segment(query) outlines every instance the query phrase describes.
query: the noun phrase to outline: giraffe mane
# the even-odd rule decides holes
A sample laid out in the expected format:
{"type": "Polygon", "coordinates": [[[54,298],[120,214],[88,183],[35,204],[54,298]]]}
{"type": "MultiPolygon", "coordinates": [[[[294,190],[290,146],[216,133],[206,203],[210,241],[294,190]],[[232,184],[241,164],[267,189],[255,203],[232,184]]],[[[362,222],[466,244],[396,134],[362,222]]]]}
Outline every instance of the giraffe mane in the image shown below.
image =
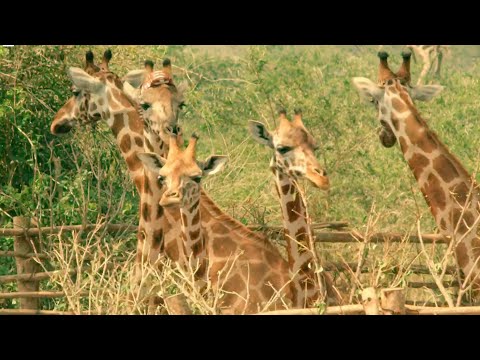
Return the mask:
{"type": "MultiPolygon", "coordinates": [[[[455,154],[450,151],[446,144],[441,141],[435,131],[434,131],[429,127],[427,122],[423,119],[419,112],[413,104],[409,95],[402,89],[400,89],[399,94],[401,98],[404,102],[407,107],[418,123],[424,127],[430,138],[434,141],[437,146],[441,144],[447,154],[456,162],[455,166],[458,171],[465,177],[470,178],[472,177],[464,167],[462,163],[455,154]]],[[[476,183],[474,179],[472,179],[473,183],[476,183]]]]}
{"type": "Polygon", "coordinates": [[[241,236],[247,236],[256,242],[260,243],[265,246],[268,250],[277,251],[277,248],[268,240],[266,236],[253,231],[248,228],[243,224],[238,221],[229,215],[221,211],[213,201],[206,193],[202,188],[201,193],[201,200],[203,205],[209,212],[217,221],[225,224],[231,227],[231,230],[237,232],[241,236]]]}

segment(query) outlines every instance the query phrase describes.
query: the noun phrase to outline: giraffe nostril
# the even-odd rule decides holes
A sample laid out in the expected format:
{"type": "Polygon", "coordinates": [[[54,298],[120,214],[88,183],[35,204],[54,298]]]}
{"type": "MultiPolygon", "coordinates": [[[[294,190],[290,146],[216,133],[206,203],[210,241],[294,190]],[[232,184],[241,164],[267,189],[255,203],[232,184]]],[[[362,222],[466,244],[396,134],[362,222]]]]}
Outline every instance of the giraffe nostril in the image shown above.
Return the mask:
{"type": "Polygon", "coordinates": [[[172,192],[170,192],[168,193],[168,197],[178,197],[178,192],[176,191],[172,192]]]}
{"type": "Polygon", "coordinates": [[[64,134],[69,132],[72,128],[69,121],[67,121],[65,122],[57,125],[53,127],[52,132],[54,134],[64,134]]]}
{"type": "Polygon", "coordinates": [[[327,172],[326,170],[318,169],[313,170],[318,174],[322,176],[327,176],[327,172]]]}

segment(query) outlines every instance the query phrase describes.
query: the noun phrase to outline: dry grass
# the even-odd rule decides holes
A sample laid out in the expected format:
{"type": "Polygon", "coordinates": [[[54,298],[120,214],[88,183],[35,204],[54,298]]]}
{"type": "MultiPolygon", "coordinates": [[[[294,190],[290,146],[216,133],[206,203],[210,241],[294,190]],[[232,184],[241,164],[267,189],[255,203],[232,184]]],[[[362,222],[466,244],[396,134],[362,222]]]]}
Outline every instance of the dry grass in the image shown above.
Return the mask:
{"type": "MultiPolygon", "coordinates": [[[[229,162],[222,173],[204,180],[203,186],[224,211],[245,224],[281,225],[282,221],[273,179],[269,170],[270,150],[263,148],[250,139],[247,129],[248,119],[262,121],[272,130],[275,125],[275,109],[278,104],[290,110],[298,106],[303,108],[305,123],[320,144],[319,160],[328,170],[332,187],[327,194],[302,183],[313,222],[346,220],[359,239],[358,243],[317,245],[324,269],[333,263],[361,265],[344,272],[331,271],[346,302],[359,303],[361,290],[368,287],[398,287],[413,282],[437,283],[434,288],[424,287],[407,290],[407,300],[417,303],[460,304],[468,291],[445,286],[440,292],[438,285],[445,282],[458,281],[458,274],[445,274],[446,266],[455,266],[451,246],[410,244],[407,236],[421,231],[427,233],[436,231],[435,225],[413,177],[397,149],[384,149],[379,145],[374,111],[360,102],[349,81],[352,76],[376,77],[376,46],[361,47],[339,46],[210,48],[206,50],[187,47],[113,47],[112,69],[122,75],[128,70],[140,67],[144,59],[151,57],[157,62],[165,55],[171,56],[179,81],[187,79],[192,87],[187,97],[187,107],[180,120],[186,134],[195,131],[200,135],[198,154],[200,159],[214,153],[229,156],[229,162]],[[372,233],[390,231],[405,233],[405,240],[400,243],[377,244],[368,239],[372,233]],[[428,266],[433,275],[413,273],[418,265],[428,266]]],[[[23,131],[20,115],[16,117],[17,141],[25,141],[35,175],[26,190],[16,198],[2,187],[0,195],[14,205],[17,212],[27,217],[36,218],[40,226],[110,222],[136,224],[138,220],[138,197],[106,124],[98,124],[95,130],[83,128],[66,137],[48,139],[48,125],[66,98],[63,94],[55,104],[39,105],[47,114],[36,132],[23,131]]],[[[145,296],[153,293],[165,297],[182,293],[195,314],[212,314],[220,312],[217,305],[222,294],[208,286],[199,288],[193,279],[193,271],[184,271],[163,258],[161,269],[146,267],[142,294],[131,286],[136,237],[130,233],[111,235],[99,230],[88,233],[66,234],[42,237],[43,251],[51,258],[42,264],[46,270],[88,268],[81,275],[56,277],[42,283],[42,290],[64,290],[67,298],[43,300],[43,309],[112,314],[146,313],[145,296]],[[87,297],[79,296],[83,291],[89,293],[87,297]]],[[[473,169],[477,161],[480,104],[471,99],[480,91],[478,48],[454,47],[452,57],[445,61],[443,84],[447,87],[440,97],[427,104],[417,104],[421,112],[441,138],[469,169],[473,169]]],[[[66,64],[78,66],[83,60],[85,48],[68,48],[66,64]]],[[[0,207],[4,226],[10,226],[12,209],[0,207]]],[[[0,263],[1,275],[15,272],[12,261],[0,263]]],[[[0,239],[2,250],[9,250],[13,239],[0,239]]],[[[16,291],[15,284],[0,284],[1,291],[16,291]]],[[[395,54],[392,58],[393,67],[399,66],[400,59],[395,54]]],[[[400,47],[387,47],[386,50],[398,55],[400,47]]],[[[2,307],[15,308],[17,303],[5,301],[2,307]]],[[[413,64],[413,74],[419,73],[420,64],[413,64]]],[[[164,313],[169,311],[162,305],[155,311],[164,313]]],[[[93,48],[97,56],[103,49],[93,48]]]]}

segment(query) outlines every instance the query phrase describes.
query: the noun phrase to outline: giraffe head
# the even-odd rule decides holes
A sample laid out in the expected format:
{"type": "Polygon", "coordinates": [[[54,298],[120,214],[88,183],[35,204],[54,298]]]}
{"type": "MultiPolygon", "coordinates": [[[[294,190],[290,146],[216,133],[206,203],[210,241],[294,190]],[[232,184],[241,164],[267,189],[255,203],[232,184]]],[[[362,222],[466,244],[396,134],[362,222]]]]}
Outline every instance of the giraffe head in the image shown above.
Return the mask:
{"type": "Polygon", "coordinates": [[[251,134],[256,141],[275,150],[270,164],[271,168],[281,172],[295,179],[303,177],[308,179],[314,186],[326,190],[329,188],[329,180],[326,172],[319,164],[314,154],[318,147],[313,137],[305,127],[302,120],[302,115],[300,110],[295,110],[294,121],[289,121],[286,116],[286,110],[280,110],[279,125],[273,133],[269,132],[262,123],[254,121],[249,121],[249,129],[251,134]]]}
{"type": "Polygon", "coordinates": [[[154,71],[154,62],[147,60],[145,63],[145,69],[131,71],[123,78],[125,81],[123,89],[129,98],[139,105],[147,130],[155,133],[167,144],[171,133],[177,134],[181,131],[178,125],[178,118],[180,111],[185,105],[184,100],[184,96],[187,86],[186,82],[181,83],[177,86],[174,82],[172,73],[171,62],[169,59],[164,59],[162,70],[154,71]]]}
{"type": "Polygon", "coordinates": [[[186,149],[182,152],[177,143],[176,135],[170,135],[170,140],[169,151],[166,159],[155,153],[142,153],[138,154],[139,159],[143,162],[145,166],[158,175],[159,181],[163,184],[166,189],[160,201],[160,205],[164,207],[173,206],[178,206],[183,207],[196,201],[200,195],[200,185],[202,177],[206,175],[212,175],[220,171],[227,160],[226,156],[213,155],[208,157],[206,161],[202,162],[196,160],[196,144],[198,139],[197,135],[193,134],[186,149]]]}
{"type": "Polygon", "coordinates": [[[421,85],[411,86],[410,64],[411,52],[402,52],[403,62],[398,72],[394,73],[390,68],[387,60],[389,55],[385,52],[379,52],[378,55],[380,61],[378,82],[376,83],[366,78],[360,77],[353,78],[353,84],[359,92],[361,97],[373,103],[377,109],[378,113],[378,118],[382,127],[379,135],[382,145],[386,147],[392,147],[396,142],[396,138],[392,129],[392,107],[396,102],[391,100],[397,94],[402,93],[408,103],[412,103],[413,100],[425,101],[429,101],[442,91],[443,87],[439,85],[421,85]]]}
{"type": "Polygon", "coordinates": [[[86,61],[84,70],[76,67],[69,67],[68,74],[73,83],[72,90],[73,95],[57,113],[51,125],[51,131],[54,135],[58,135],[68,133],[71,129],[77,125],[82,125],[94,123],[102,119],[105,120],[110,117],[109,102],[109,96],[119,93],[123,85],[117,75],[109,71],[108,65],[112,55],[111,51],[107,50],[104,54],[102,64],[98,66],[94,64],[94,55],[90,50],[86,54],[86,61]],[[113,89],[109,93],[108,89],[113,89]]]}

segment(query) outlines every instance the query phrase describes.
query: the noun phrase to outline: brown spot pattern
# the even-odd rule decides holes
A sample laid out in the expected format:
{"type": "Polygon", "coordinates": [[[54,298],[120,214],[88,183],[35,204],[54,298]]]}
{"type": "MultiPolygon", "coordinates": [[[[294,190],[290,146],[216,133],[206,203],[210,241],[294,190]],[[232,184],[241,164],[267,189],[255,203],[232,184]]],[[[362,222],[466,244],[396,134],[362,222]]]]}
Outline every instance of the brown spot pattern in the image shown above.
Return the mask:
{"type": "Polygon", "coordinates": [[[127,157],[126,160],[128,168],[131,171],[135,171],[141,168],[142,166],[142,164],[137,157],[136,154],[132,154],[132,155],[127,157]]]}
{"type": "Polygon", "coordinates": [[[189,210],[190,213],[192,213],[197,209],[199,205],[200,199],[198,199],[192,206],[189,210]]]}
{"type": "Polygon", "coordinates": [[[131,141],[130,136],[131,135],[127,134],[123,136],[120,143],[120,147],[122,151],[122,152],[126,153],[130,150],[131,146],[131,141]]]}
{"type": "Polygon", "coordinates": [[[150,185],[150,181],[147,175],[146,177],[145,175],[144,182],[143,192],[152,196],[153,196],[153,193],[150,185]]]}
{"type": "Polygon", "coordinates": [[[279,265],[280,260],[276,254],[271,251],[265,251],[265,258],[267,261],[268,265],[272,268],[277,268],[279,265]]]}
{"type": "Polygon", "coordinates": [[[154,249],[158,249],[162,243],[164,238],[163,233],[163,229],[158,229],[154,231],[153,236],[153,247],[154,249]]]}
{"type": "Polygon", "coordinates": [[[392,117],[391,119],[393,127],[398,131],[399,129],[399,122],[397,118],[393,116],[392,117]]]}
{"type": "Polygon", "coordinates": [[[131,130],[132,131],[139,134],[143,134],[143,124],[139,117],[134,114],[137,114],[133,111],[128,113],[129,125],[129,126],[131,130]]]}
{"type": "Polygon", "coordinates": [[[470,190],[469,186],[468,186],[464,183],[460,183],[458,184],[453,186],[449,188],[449,190],[452,194],[455,200],[462,206],[466,204],[470,190]]]}
{"type": "Polygon", "coordinates": [[[203,245],[203,239],[198,239],[200,240],[196,242],[192,245],[192,249],[191,249],[194,256],[198,256],[203,250],[204,246],[203,245]]]}
{"type": "Polygon", "coordinates": [[[229,237],[223,237],[216,239],[216,240],[214,248],[214,254],[219,257],[227,257],[233,255],[237,248],[236,243],[232,241],[229,237]]]}
{"type": "Polygon", "coordinates": [[[459,267],[463,269],[468,265],[469,261],[469,257],[468,257],[466,245],[463,243],[459,243],[456,248],[457,262],[458,260],[459,267]]]}
{"type": "Polygon", "coordinates": [[[139,147],[143,147],[144,143],[143,144],[143,139],[139,137],[135,137],[134,140],[135,140],[135,144],[139,147]]]}
{"type": "Polygon", "coordinates": [[[144,220],[144,221],[149,222],[151,218],[151,206],[149,204],[145,203],[144,203],[142,207],[142,216],[144,220]]]}
{"type": "Polygon", "coordinates": [[[307,229],[304,227],[300,227],[302,228],[298,229],[295,235],[295,238],[301,242],[304,243],[306,243],[307,237],[307,229]]]}
{"type": "Polygon", "coordinates": [[[155,152],[153,147],[148,139],[146,137],[145,142],[145,144],[147,148],[150,152],[155,152]]]}
{"type": "Polygon", "coordinates": [[[164,242],[165,247],[165,251],[168,257],[175,261],[178,261],[179,259],[179,249],[175,241],[173,241],[166,244],[164,242]]]}
{"type": "Polygon", "coordinates": [[[157,211],[156,218],[157,220],[163,216],[164,211],[163,207],[158,204],[157,205],[157,211]]]}
{"type": "Polygon", "coordinates": [[[441,154],[437,158],[433,160],[433,165],[435,169],[439,174],[444,181],[448,183],[454,179],[459,176],[459,174],[456,168],[450,159],[448,159],[445,155],[441,154]]]}
{"type": "Polygon", "coordinates": [[[446,221],[442,218],[440,222],[440,226],[441,230],[447,230],[447,226],[446,221]]]}
{"type": "Polygon", "coordinates": [[[400,144],[402,152],[405,154],[408,150],[408,146],[404,137],[400,136],[399,139],[400,144]]]}
{"type": "Polygon", "coordinates": [[[432,214],[435,216],[438,209],[443,210],[446,204],[446,198],[443,190],[438,179],[432,174],[430,174],[422,190],[423,193],[431,209],[432,214]]]}
{"type": "Polygon", "coordinates": [[[285,196],[286,195],[289,193],[291,185],[290,187],[290,184],[285,184],[287,185],[283,185],[282,188],[282,192],[285,196]]]}
{"type": "Polygon", "coordinates": [[[197,231],[191,231],[190,234],[189,233],[191,239],[195,239],[199,238],[200,233],[200,229],[195,230],[197,231]]]}
{"type": "Polygon", "coordinates": [[[293,201],[287,202],[286,206],[287,210],[288,217],[290,222],[294,222],[295,221],[299,218],[300,214],[301,205],[300,200],[301,202],[300,196],[297,195],[293,201]]]}
{"type": "Polygon", "coordinates": [[[418,180],[427,165],[429,165],[429,159],[423,155],[421,154],[415,153],[408,161],[409,165],[413,172],[416,179],[418,180]]]}
{"type": "Polygon", "coordinates": [[[199,222],[200,218],[200,212],[197,212],[192,219],[192,223],[191,224],[192,226],[197,224],[199,222]]]}
{"type": "Polygon", "coordinates": [[[113,124],[111,128],[114,135],[116,138],[118,135],[118,134],[125,125],[124,123],[124,119],[123,114],[115,114],[113,124]]]}
{"type": "Polygon", "coordinates": [[[408,111],[408,108],[404,102],[396,98],[393,98],[392,101],[392,107],[398,112],[402,113],[408,111]]]}
{"type": "Polygon", "coordinates": [[[222,288],[225,291],[232,292],[237,290],[238,292],[238,284],[243,284],[243,281],[240,275],[238,274],[234,274],[236,275],[231,276],[225,283],[222,288]]]}

